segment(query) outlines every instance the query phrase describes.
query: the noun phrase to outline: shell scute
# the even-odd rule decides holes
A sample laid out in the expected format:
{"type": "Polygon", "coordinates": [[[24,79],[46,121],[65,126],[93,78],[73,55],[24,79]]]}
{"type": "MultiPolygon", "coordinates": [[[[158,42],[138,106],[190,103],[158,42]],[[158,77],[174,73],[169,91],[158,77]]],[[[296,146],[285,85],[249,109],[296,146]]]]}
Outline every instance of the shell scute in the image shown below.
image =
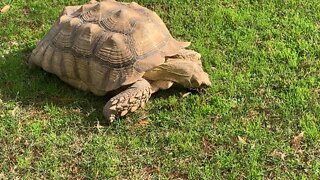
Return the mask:
{"type": "Polygon", "coordinates": [[[79,25],[80,21],[80,19],[76,18],[72,18],[71,20],[67,21],[61,23],[61,28],[60,30],[55,36],[52,40],[53,44],[54,44],[58,47],[63,48],[69,48],[72,46],[73,42],[72,35],[75,28],[79,25]]]}
{"type": "Polygon", "coordinates": [[[99,38],[101,34],[102,30],[99,25],[95,24],[88,23],[81,26],[80,26],[74,38],[74,42],[72,48],[74,51],[85,56],[88,56],[92,54],[95,47],[96,42],[99,38]]]}
{"type": "Polygon", "coordinates": [[[168,40],[168,37],[164,34],[157,28],[156,24],[152,23],[144,22],[146,23],[138,23],[135,28],[132,34],[133,45],[138,56],[145,56],[153,51],[158,51],[161,46],[165,45],[168,40]]]}
{"type": "Polygon", "coordinates": [[[111,33],[101,39],[101,41],[100,45],[98,45],[95,55],[110,66],[112,67],[119,68],[124,67],[128,64],[132,63],[133,57],[133,56],[130,50],[126,41],[126,37],[122,34],[118,33],[111,33]]]}

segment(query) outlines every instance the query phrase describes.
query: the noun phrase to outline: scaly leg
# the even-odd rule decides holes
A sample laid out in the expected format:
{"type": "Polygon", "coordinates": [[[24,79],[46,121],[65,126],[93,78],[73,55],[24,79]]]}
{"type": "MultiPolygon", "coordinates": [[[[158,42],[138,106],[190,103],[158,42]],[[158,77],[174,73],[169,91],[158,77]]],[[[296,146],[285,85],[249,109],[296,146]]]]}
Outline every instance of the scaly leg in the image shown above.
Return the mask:
{"type": "Polygon", "coordinates": [[[104,107],[103,112],[104,115],[109,122],[113,122],[115,119],[117,115],[124,116],[128,113],[136,111],[139,107],[143,107],[150,97],[152,93],[151,87],[150,83],[146,80],[144,79],[140,79],[126,90],[113,97],[108,101],[104,107]]]}

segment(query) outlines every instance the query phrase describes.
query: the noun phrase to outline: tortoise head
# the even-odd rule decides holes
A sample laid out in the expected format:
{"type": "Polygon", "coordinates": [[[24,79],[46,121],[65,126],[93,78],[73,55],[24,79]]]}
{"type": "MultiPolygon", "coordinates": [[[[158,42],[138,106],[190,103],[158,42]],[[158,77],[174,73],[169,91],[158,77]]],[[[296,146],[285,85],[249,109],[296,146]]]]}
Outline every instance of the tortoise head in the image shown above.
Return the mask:
{"type": "Polygon", "coordinates": [[[168,72],[167,73],[170,77],[171,80],[180,84],[188,88],[197,88],[206,86],[210,86],[211,84],[209,77],[209,75],[205,72],[204,71],[201,65],[193,61],[178,60],[177,58],[177,60],[173,60],[169,61],[165,64],[167,68],[168,72]]]}
{"type": "Polygon", "coordinates": [[[153,80],[167,80],[175,82],[180,84],[188,88],[197,88],[205,86],[210,86],[211,84],[208,74],[203,70],[200,58],[201,58],[201,55],[195,51],[182,49],[179,54],[172,56],[166,58],[166,62],[147,72],[143,75],[148,79],[153,80]]]}
{"type": "Polygon", "coordinates": [[[211,82],[209,78],[209,75],[200,68],[200,69],[197,70],[199,71],[195,71],[190,80],[189,82],[188,80],[186,84],[181,84],[186,87],[195,88],[207,86],[211,86],[211,82]],[[190,81],[190,85],[189,83],[190,81]]]}

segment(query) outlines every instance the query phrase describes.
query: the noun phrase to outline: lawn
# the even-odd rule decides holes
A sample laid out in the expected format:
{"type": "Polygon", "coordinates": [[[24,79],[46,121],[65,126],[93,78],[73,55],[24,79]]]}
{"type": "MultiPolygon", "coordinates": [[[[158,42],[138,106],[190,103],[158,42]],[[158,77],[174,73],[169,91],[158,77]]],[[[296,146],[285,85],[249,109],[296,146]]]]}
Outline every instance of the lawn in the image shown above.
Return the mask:
{"type": "Polygon", "coordinates": [[[90,93],[77,90],[65,84],[55,76],[40,69],[29,70],[26,64],[28,57],[38,41],[43,37],[57,18],[65,5],[75,5],[87,2],[83,0],[64,1],[60,0],[1,0],[0,8],[9,3],[11,7],[6,13],[0,13],[0,160],[0,179],[86,179],[214,179],[320,179],[320,3],[316,0],[261,0],[257,1],[239,0],[140,0],[139,3],[157,12],[167,25],[175,38],[192,42],[191,48],[201,53],[205,70],[209,73],[213,86],[199,91],[191,92],[179,86],[155,94],[145,108],[118,120],[110,125],[106,124],[102,115],[102,108],[110,97],[97,97],[90,93]]]}

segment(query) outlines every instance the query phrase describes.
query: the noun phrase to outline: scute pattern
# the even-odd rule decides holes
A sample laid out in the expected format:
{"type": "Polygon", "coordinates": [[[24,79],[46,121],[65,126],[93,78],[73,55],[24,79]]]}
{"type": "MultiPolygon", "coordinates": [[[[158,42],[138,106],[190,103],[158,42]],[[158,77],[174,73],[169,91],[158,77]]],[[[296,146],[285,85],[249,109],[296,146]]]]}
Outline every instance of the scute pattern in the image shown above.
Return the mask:
{"type": "Polygon", "coordinates": [[[65,8],[61,16],[42,41],[38,43],[30,58],[31,63],[40,66],[45,70],[55,74],[71,85],[83,90],[89,90],[96,94],[101,95],[127,84],[133,83],[142,77],[145,71],[149,70],[161,64],[165,61],[165,57],[179,52],[183,45],[172,37],[161,19],[153,12],[135,3],[122,3],[111,0],[105,0],[101,2],[93,4],[87,4],[80,6],[69,6],[65,8]]]}
{"type": "Polygon", "coordinates": [[[56,36],[54,37],[53,42],[57,47],[62,48],[69,48],[72,46],[73,42],[72,36],[75,29],[79,24],[80,23],[80,19],[76,18],[72,18],[71,20],[64,22],[61,23],[62,28],[60,30],[56,36]]]}
{"type": "Polygon", "coordinates": [[[145,23],[138,23],[132,34],[133,47],[135,48],[135,51],[138,57],[144,57],[155,51],[159,51],[160,48],[166,44],[169,38],[159,30],[156,24],[147,22],[145,23]]]}
{"type": "Polygon", "coordinates": [[[104,19],[103,19],[99,22],[101,26],[108,30],[125,34],[129,34],[133,27],[133,23],[130,22],[130,18],[128,18],[129,13],[128,12],[128,11],[124,9],[120,9],[113,13],[108,17],[104,19]]]}
{"type": "Polygon", "coordinates": [[[75,36],[75,41],[73,44],[72,49],[79,54],[82,54],[86,56],[90,56],[93,52],[96,43],[103,30],[96,24],[91,24],[87,23],[79,27],[78,32],[75,36]]]}
{"type": "Polygon", "coordinates": [[[116,68],[128,67],[128,66],[133,64],[133,57],[131,52],[128,46],[128,43],[126,43],[126,38],[124,35],[117,33],[111,33],[106,37],[105,37],[101,40],[101,44],[99,44],[95,53],[95,55],[103,61],[108,65],[113,67],[116,68]]]}

